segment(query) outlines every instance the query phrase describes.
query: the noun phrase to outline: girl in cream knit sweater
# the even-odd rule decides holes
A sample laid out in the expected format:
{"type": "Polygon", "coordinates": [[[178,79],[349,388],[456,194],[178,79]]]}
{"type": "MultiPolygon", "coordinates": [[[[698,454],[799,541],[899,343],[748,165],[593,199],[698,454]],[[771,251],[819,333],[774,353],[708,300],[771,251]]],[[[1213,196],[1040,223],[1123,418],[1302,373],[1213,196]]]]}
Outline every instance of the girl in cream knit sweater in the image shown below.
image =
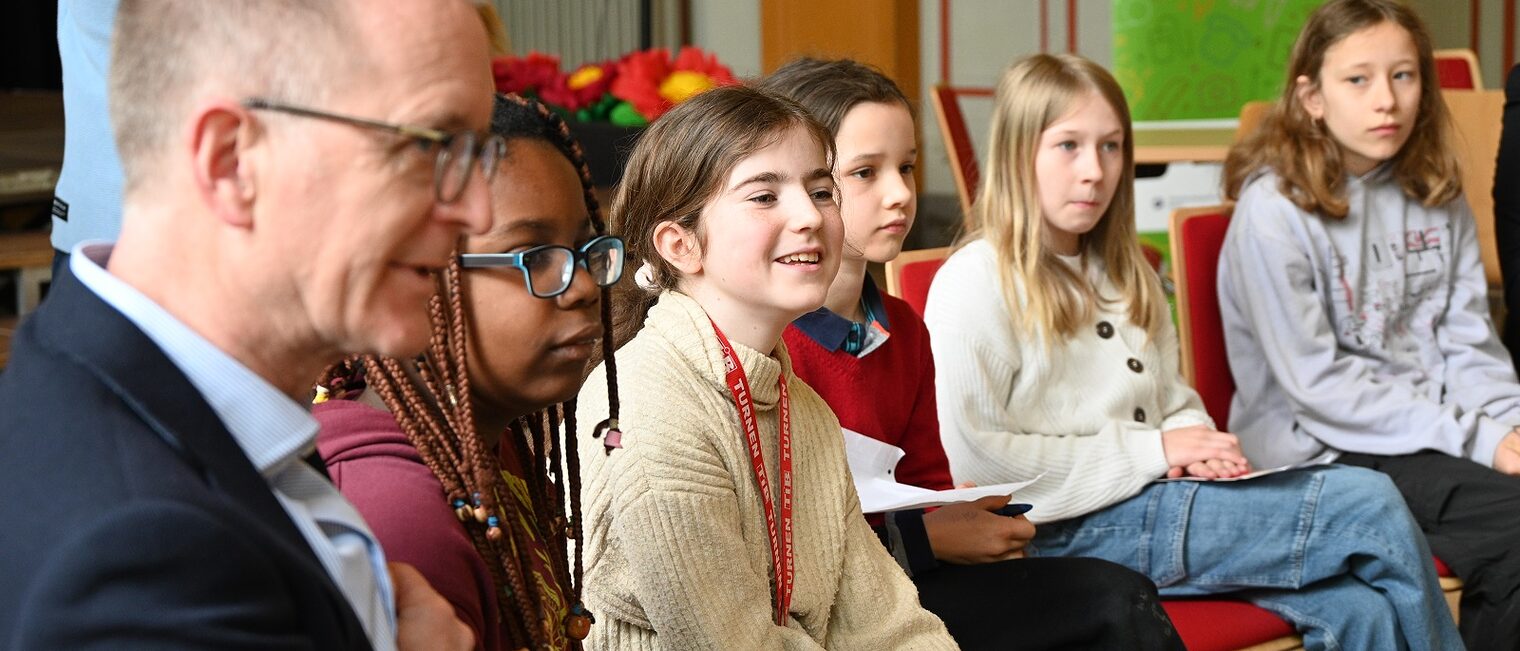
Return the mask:
{"type": "Polygon", "coordinates": [[[615,370],[599,366],[578,401],[577,420],[591,423],[614,417],[617,429],[585,436],[581,442],[587,605],[599,617],[588,646],[593,649],[955,649],[940,621],[919,606],[915,589],[877,540],[862,516],[845,460],[838,422],[825,403],[793,374],[780,334],[791,320],[820,306],[839,264],[842,231],[829,162],[833,143],[827,131],[792,102],[751,89],[726,86],[703,94],[673,109],[645,131],[632,155],[612,208],[614,231],[626,238],[642,294],[619,304],[621,325],[638,333],[618,352],[620,404],[610,403],[599,378],[615,370]]]}

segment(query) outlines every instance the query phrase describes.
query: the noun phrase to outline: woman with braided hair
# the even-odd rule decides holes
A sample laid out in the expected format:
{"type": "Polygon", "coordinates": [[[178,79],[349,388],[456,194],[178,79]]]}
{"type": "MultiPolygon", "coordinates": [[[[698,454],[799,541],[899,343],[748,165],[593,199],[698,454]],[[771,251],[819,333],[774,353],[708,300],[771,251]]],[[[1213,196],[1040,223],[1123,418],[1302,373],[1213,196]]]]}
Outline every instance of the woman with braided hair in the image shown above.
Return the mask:
{"type": "MultiPolygon", "coordinates": [[[[623,244],[607,235],[580,151],[561,120],[540,103],[514,96],[497,96],[489,145],[504,147],[503,164],[491,180],[494,224],[488,233],[464,239],[458,254],[438,280],[439,288],[429,305],[434,334],[427,352],[415,360],[363,357],[332,368],[322,382],[314,412],[323,427],[317,444],[334,482],[362,513],[390,558],[414,564],[473,629],[481,649],[579,649],[593,617],[581,604],[582,562],[578,545],[571,558],[569,540],[580,537],[579,467],[575,446],[574,400],[594,352],[604,353],[611,369],[611,349],[598,351],[609,315],[603,293],[622,275],[623,244]]],[[[608,391],[616,395],[615,374],[608,373],[608,391]]]]}

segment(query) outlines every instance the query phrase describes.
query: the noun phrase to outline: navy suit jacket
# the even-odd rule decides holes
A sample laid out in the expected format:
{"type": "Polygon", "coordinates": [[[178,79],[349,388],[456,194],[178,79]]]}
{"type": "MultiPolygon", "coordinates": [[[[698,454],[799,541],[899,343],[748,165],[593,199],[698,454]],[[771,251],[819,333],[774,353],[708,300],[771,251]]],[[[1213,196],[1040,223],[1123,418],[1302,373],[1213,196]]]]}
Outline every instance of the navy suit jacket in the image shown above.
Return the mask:
{"type": "Polygon", "coordinates": [[[141,330],[69,274],[63,274],[37,312],[24,322],[13,341],[9,366],[0,377],[0,649],[156,648],[179,649],[368,649],[370,645],[355,614],[254,466],[187,378],[141,330]]]}

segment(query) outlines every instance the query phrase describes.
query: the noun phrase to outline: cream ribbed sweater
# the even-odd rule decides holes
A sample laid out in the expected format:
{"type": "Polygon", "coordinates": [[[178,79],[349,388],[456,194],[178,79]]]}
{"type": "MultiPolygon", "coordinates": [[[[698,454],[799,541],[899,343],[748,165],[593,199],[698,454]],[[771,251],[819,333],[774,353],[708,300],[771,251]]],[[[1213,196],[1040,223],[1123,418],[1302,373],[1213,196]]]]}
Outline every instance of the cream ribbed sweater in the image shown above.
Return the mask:
{"type": "Polygon", "coordinates": [[[756,406],[766,462],[774,485],[778,485],[777,375],[787,371],[793,429],[795,585],[788,626],[775,626],[772,613],[772,569],[766,523],[736,408],[724,383],[724,366],[715,335],[701,306],[683,294],[663,293],[640,333],[617,353],[624,448],[605,455],[601,441],[589,437],[594,425],[608,416],[604,366],[594,370],[579,398],[578,412],[586,566],[585,601],[596,617],[588,649],[863,649],[952,649],[956,647],[938,618],[919,607],[916,589],[881,545],[862,516],[845,459],[838,421],[819,396],[793,375],[783,345],[773,358],[735,343],[735,349],[747,373],[756,406]]]}
{"type": "MultiPolygon", "coordinates": [[[[1004,300],[995,252],[986,240],[976,240],[952,255],[934,277],[924,316],[931,334],[941,435],[955,480],[991,484],[1046,476],[1014,497],[1018,501],[1032,503],[1031,522],[1053,522],[1089,513],[1130,498],[1168,470],[1159,432],[1192,425],[1213,425],[1198,397],[1178,374],[1178,343],[1169,318],[1155,343],[1126,317],[1127,304],[1112,303],[1096,309],[1092,324],[1081,327],[1073,338],[1050,349],[1017,329],[1004,300]]],[[[1100,261],[1089,260],[1088,276],[1103,297],[1118,297],[1118,290],[1105,277],[1100,261]]]]}

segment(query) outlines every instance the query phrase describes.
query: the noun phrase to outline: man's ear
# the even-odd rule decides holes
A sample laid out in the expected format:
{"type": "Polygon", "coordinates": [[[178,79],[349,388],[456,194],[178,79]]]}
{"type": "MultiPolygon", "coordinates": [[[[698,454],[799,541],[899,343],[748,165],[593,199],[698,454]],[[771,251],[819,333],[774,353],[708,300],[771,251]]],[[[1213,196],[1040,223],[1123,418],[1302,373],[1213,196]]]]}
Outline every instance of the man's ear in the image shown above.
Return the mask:
{"type": "Polygon", "coordinates": [[[1324,112],[1322,95],[1319,86],[1306,75],[1299,75],[1295,81],[1295,95],[1311,119],[1317,121],[1322,119],[1324,112]]]}
{"type": "Polygon", "coordinates": [[[191,161],[195,186],[202,200],[224,224],[250,229],[253,224],[253,206],[256,193],[255,166],[248,155],[250,146],[262,132],[248,110],[234,102],[218,101],[202,107],[195,114],[189,139],[191,161]]]}
{"type": "Polygon", "coordinates": [[[699,274],[703,270],[701,245],[696,234],[672,221],[665,221],[657,224],[651,236],[654,251],[681,273],[688,276],[699,274]]]}

